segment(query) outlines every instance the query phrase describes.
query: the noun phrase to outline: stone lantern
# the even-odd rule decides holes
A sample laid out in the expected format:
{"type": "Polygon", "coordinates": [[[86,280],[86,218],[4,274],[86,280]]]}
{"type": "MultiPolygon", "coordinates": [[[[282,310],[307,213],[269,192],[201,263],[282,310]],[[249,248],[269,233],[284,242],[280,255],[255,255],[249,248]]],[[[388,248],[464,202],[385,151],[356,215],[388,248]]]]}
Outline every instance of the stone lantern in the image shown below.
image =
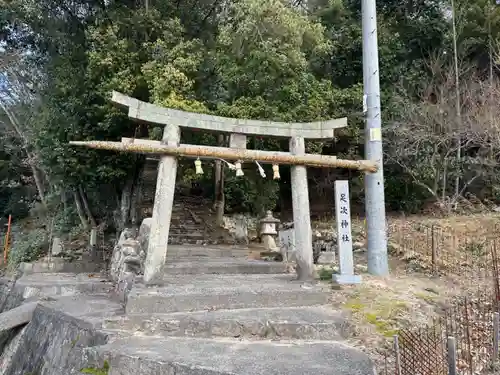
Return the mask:
{"type": "Polygon", "coordinates": [[[267,251],[279,251],[279,249],[277,248],[275,239],[278,233],[277,231],[277,227],[280,222],[280,220],[273,217],[272,211],[267,211],[265,217],[260,220],[260,238],[262,243],[264,247],[267,251]]]}

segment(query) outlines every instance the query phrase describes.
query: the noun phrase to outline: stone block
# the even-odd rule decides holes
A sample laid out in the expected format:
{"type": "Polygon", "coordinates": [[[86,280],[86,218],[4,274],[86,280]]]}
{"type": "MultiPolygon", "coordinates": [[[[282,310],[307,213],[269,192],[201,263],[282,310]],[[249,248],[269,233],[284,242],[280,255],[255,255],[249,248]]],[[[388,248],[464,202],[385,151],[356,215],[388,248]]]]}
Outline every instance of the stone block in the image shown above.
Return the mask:
{"type": "Polygon", "coordinates": [[[293,228],[289,228],[287,229],[283,229],[279,231],[279,239],[280,249],[283,255],[283,257],[286,261],[293,262],[295,261],[295,232],[293,228]]]}
{"type": "Polygon", "coordinates": [[[313,342],[305,341],[283,342],[218,339],[180,338],[154,338],[135,336],[115,340],[106,345],[95,348],[101,357],[109,359],[111,371],[110,375],[165,374],[188,375],[334,375],[373,375],[375,372],[373,364],[367,355],[359,350],[339,342],[313,342]]]}
{"type": "MultiPolygon", "coordinates": [[[[139,241],[140,247],[140,256],[143,263],[146,258],[146,256],[149,243],[149,239],[151,230],[152,222],[152,218],[145,218],[142,222],[139,231],[137,239],[139,241]]],[[[145,265],[140,266],[143,268],[144,266],[145,265]]]]}
{"type": "Polygon", "coordinates": [[[142,260],[140,256],[140,241],[129,238],[118,243],[116,247],[111,261],[110,274],[111,278],[115,284],[115,292],[121,302],[126,302],[128,293],[131,289],[137,275],[141,274],[141,268],[142,260]]]}
{"type": "Polygon", "coordinates": [[[165,313],[200,310],[253,308],[268,307],[286,307],[324,305],[328,303],[330,295],[326,286],[319,284],[305,284],[293,280],[293,275],[282,275],[192,275],[165,275],[163,282],[164,286],[148,287],[138,284],[134,285],[129,295],[126,307],[127,313],[165,313]]]}
{"type": "Polygon", "coordinates": [[[26,333],[28,327],[26,326],[12,338],[4,349],[0,356],[0,374],[8,374],[9,369],[12,364],[13,359],[16,353],[23,350],[23,345],[26,333]]]}
{"type": "Polygon", "coordinates": [[[7,311],[0,314],[0,334],[4,332],[12,329],[21,325],[28,323],[31,319],[34,312],[39,302],[29,302],[7,311]]]}
{"type": "Polygon", "coordinates": [[[120,239],[114,249],[111,261],[110,268],[110,274],[111,278],[115,283],[119,282],[123,273],[127,270],[127,259],[135,258],[139,259],[140,247],[139,241],[130,238],[128,239],[120,239]]]}
{"type": "Polygon", "coordinates": [[[335,262],[335,253],[331,251],[324,251],[326,252],[321,252],[318,259],[318,264],[331,264],[335,262]]]}
{"type": "Polygon", "coordinates": [[[58,237],[54,237],[52,243],[51,250],[51,254],[52,256],[56,256],[60,255],[63,250],[63,247],[61,239],[58,237]]]}
{"type": "Polygon", "coordinates": [[[210,338],[215,337],[228,337],[272,339],[336,340],[348,337],[354,330],[342,312],[335,311],[330,306],[320,307],[261,308],[178,313],[150,315],[134,315],[108,318],[102,327],[106,329],[114,329],[138,332],[143,335],[151,335],[168,337],[173,336],[180,336],[210,338]]]}
{"type": "Polygon", "coordinates": [[[52,260],[32,262],[33,263],[24,262],[20,264],[19,269],[23,274],[40,273],[51,273],[55,272],[68,273],[75,273],[98,272],[105,268],[104,263],[94,263],[86,261],[71,261],[60,258],[52,258],[52,260]]]}
{"type": "Polygon", "coordinates": [[[80,296],[63,297],[53,302],[41,302],[35,311],[29,324],[17,334],[3,353],[0,359],[0,374],[42,374],[59,375],[78,374],[81,369],[95,366],[83,352],[86,347],[106,344],[107,336],[96,329],[100,326],[96,322],[97,318],[109,316],[116,313],[120,308],[119,304],[101,298],[80,296]]]}
{"type": "Polygon", "coordinates": [[[217,258],[213,259],[193,260],[173,261],[167,262],[164,268],[165,275],[184,275],[215,274],[276,274],[285,272],[286,268],[284,264],[279,262],[252,260],[228,258],[217,258]]]}
{"type": "Polygon", "coordinates": [[[244,215],[240,215],[235,217],[235,227],[234,236],[237,243],[243,244],[247,244],[249,243],[248,234],[248,226],[247,219],[244,215]]]}
{"type": "Polygon", "coordinates": [[[18,279],[14,288],[15,292],[23,296],[23,299],[39,296],[41,297],[48,296],[63,295],[85,293],[109,293],[111,289],[111,285],[101,278],[97,277],[89,277],[89,274],[64,274],[44,273],[42,274],[32,274],[24,275],[18,279]]]}
{"type": "Polygon", "coordinates": [[[359,275],[349,274],[333,274],[332,278],[335,283],[343,285],[356,284],[361,284],[363,278],[359,275]]]}

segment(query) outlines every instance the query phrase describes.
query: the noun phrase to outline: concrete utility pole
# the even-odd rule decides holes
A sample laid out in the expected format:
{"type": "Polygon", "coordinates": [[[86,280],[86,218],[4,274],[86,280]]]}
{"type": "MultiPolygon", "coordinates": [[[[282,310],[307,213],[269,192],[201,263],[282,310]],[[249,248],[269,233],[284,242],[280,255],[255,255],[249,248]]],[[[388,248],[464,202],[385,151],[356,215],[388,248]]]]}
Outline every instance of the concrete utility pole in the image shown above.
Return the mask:
{"type": "Polygon", "coordinates": [[[370,174],[365,174],[365,204],[368,246],[368,272],[374,275],[383,276],[389,273],[388,264],[385,207],[383,165],[383,155],[381,129],[381,112],[377,33],[376,6],[375,0],[362,0],[363,63],[364,99],[366,120],[365,131],[365,151],[366,159],[376,162],[379,166],[378,171],[370,174]]]}

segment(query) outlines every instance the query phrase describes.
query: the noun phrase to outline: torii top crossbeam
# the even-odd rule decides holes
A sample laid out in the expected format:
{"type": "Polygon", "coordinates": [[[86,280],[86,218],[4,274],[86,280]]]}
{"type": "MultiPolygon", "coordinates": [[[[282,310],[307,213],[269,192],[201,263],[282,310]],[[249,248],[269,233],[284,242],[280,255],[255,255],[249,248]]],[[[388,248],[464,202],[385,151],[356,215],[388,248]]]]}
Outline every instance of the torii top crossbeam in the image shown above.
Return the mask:
{"type": "Polygon", "coordinates": [[[128,108],[128,116],[137,121],[161,125],[172,124],[182,127],[201,129],[220,132],[250,135],[262,135],[278,137],[302,137],[306,139],[324,139],[333,138],[335,129],[343,128],[347,126],[347,118],[342,118],[325,121],[321,121],[305,123],[290,123],[270,121],[254,120],[232,118],[194,113],[162,107],[148,103],[139,100],[114,91],[112,95],[111,101],[116,104],[128,108]]]}

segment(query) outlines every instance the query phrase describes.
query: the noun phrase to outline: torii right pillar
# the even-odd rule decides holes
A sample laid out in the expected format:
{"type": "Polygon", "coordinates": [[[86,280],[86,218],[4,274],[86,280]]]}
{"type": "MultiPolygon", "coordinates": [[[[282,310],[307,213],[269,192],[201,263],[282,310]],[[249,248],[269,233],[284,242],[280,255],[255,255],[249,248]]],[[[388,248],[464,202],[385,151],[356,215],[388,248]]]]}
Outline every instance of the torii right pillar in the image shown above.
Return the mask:
{"type": "MultiPolygon", "coordinates": [[[[304,281],[313,280],[314,276],[313,259],[312,236],[308,190],[307,170],[305,166],[291,166],[291,178],[292,198],[295,240],[296,263],[298,279],[304,281]]],[[[290,153],[294,155],[301,155],[305,154],[305,141],[303,137],[292,137],[290,140],[290,153]]]]}

